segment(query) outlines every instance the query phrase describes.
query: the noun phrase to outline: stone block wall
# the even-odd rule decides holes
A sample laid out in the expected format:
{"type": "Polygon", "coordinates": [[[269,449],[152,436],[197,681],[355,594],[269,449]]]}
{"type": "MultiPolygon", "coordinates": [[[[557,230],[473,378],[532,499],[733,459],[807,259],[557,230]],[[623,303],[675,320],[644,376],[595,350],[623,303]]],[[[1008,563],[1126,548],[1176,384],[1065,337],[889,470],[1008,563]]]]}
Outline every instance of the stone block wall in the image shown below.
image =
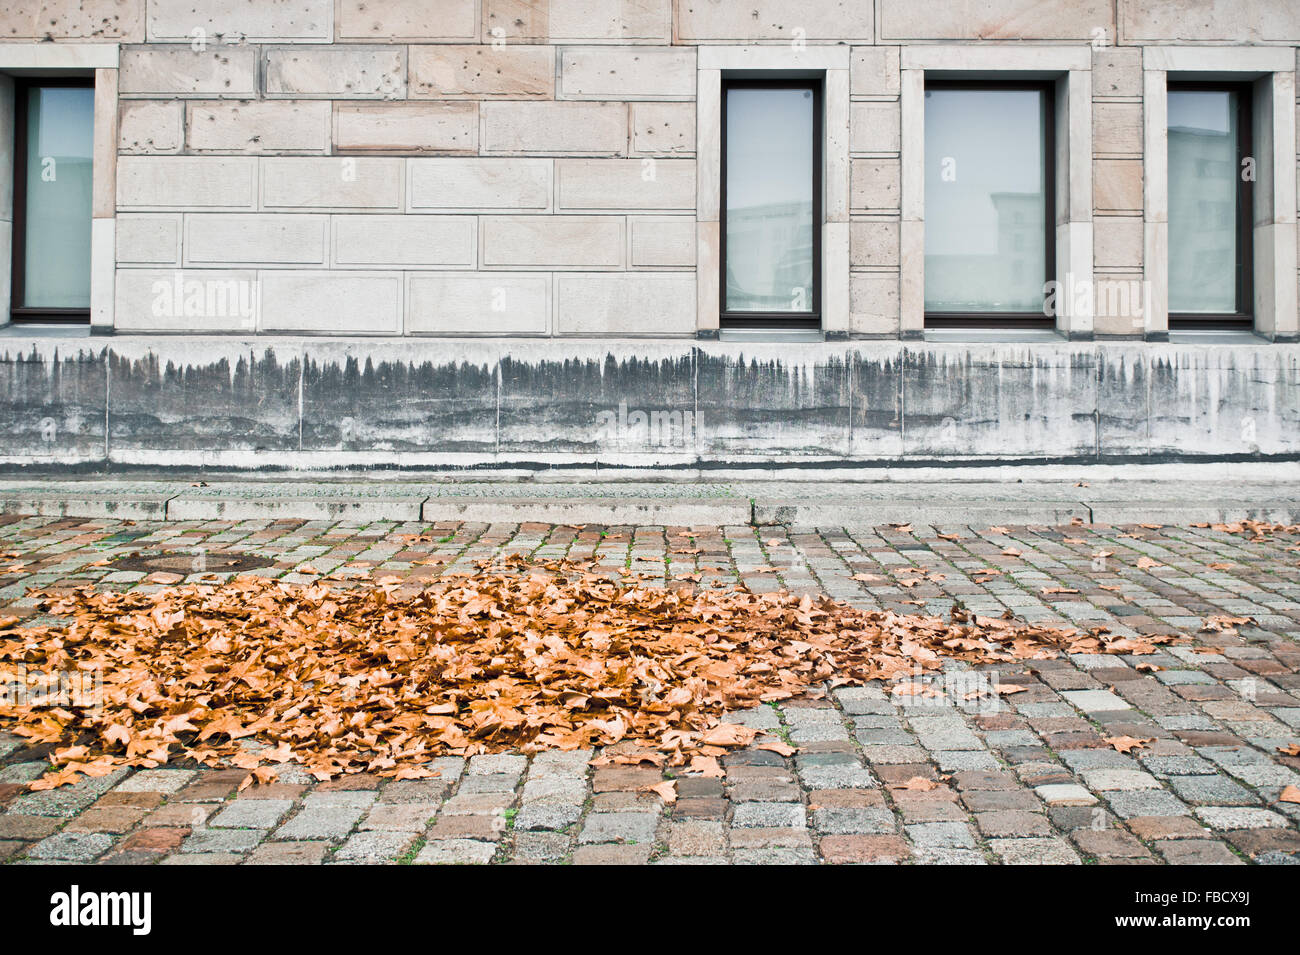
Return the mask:
{"type": "MultiPolygon", "coordinates": [[[[1153,105],[1165,77],[1205,70],[1251,78],[1289,101],[1270,116],[1268,146],[1272,203],[1256,220],[1259,327],[1270,338],[1296,337],[1296,48],[1300,43],[1300,6],[1292,0],[514,0],[33,0],[0,6],[0,75],[40,68],[55,48],[114,47],[114,65],[93,64],[117,131],[100,163],[115,166],[97,273],[96,328],[117,333],[207,333],[401,336],[694,337],[717,329],[717,240],[718,78],[735,67],[800,69],[827,77],[823,327],[842,336],[895,339],[919,334],[925,202],[916,187],[924,146],[916,93],[927,75],[982,75],[1007,69],[1058,80],[1069,134],[1059,146],[1058,260],[1076,282],[1149,283],[1160,310],[1163,184],[1151,165],[1153,105]]],[[[1074,337],[1159,337],[1162,317],[1131,303],[1065,318],[1060,329],[1074,337]]],[[[8,211],[0,207],[0,252],[8,252],[8,211]]]]}

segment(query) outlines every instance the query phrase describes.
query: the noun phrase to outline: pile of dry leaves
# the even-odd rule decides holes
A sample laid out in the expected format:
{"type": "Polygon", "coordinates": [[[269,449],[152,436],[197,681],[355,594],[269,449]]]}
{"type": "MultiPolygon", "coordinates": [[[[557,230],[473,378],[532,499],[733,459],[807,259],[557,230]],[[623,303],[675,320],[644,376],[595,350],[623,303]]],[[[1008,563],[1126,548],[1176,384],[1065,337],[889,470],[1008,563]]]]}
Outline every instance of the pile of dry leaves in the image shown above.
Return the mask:
{"type": "Polygon", "coordinates": [[[411,779],[434,774],[423,766],[435,755],[625,744],[653,747],[672,765],[753,742],[754,732],[720,722],[724,711],[839,684],[894,679],[940,668],[944,657],[984,664],[1053,657],[1063,652],[1146,653],[1165,638],[1116,638],[1104,630],[1047,629],[953,611],[952,619],[857,610],[825,598],[728,590],[675,591],[652,586],[633,573],[612,581],[589,564],[563,561],[536,565],[511,557],[472,576],[409,584],[394,576],[352,587],[278,582],[259,577],[167,588],[154,593],[77,591],[42,595],[41,610],[71,618],[66,626],[20,628],[0,620],[0,686],[57,680],[72,671],[95,674],[95,698],[61,702],[10,695],[0,703],[0,725],[36,743],[53,743],[57,770],[35,785],[46,788],[124,766],[152,767],[185,756],[208,765],[236,765],[269,780],[269,764],[296,761],[320,779],[360,770],[411,779]]]}

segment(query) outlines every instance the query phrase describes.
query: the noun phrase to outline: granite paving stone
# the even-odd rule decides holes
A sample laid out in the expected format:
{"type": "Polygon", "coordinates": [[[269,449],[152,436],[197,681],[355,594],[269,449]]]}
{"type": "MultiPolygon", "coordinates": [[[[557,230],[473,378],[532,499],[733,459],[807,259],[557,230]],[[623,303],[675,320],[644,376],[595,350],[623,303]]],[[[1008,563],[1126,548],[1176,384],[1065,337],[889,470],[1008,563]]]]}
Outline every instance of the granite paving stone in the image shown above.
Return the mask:
{"type": "Polygon", "coordinates": [[[791,744],[793,753],[752,745],[722,754],[722,778],[677,765],[622,764],[591,748],[430,757],[434,778],[397,780],[367,771],[320,782],[296,761],[278,765],[274,780],[249,786],[247,769],[186,764],[122,770],[48,791],[27,788],[48,770],[47,752],[0,728],[0,862],[23,864],[306,865],[329,864],[923,864],[1300,864],[1300,806],[1278,801],[1284,786],[1300,785],[1300,760],[1282,751],[1300,740],[1300,589],[1295,576],[1297,535],[1249,536],[1168,524],[1138,529],[1092,525],[1049,527],[884,527],[875,532],[774,527],[607,527],[450,521],[360,524],[331,520],[133,522],[2,514],[0,549],[20,555],[0,590],[0,613],[32,614],[26,587],[110,582],[124,591],[158,589],[145,576],[96,566],[106,553],[172,547],[252,550],[277,562],[262,573],[299,581],[305,562],[326,572],[363,560],[371,573],[430,579],[517,552],[544,559],[597,554],[612,577],[635,555],[704,569],[712,582],[743,578],[757,586],[829,593],[864,606],[945,614],[956,600],[977,614],[1105,627],[1117,635],[1185,634],[1147,654],[1087,654],[1000,663],[995,676],[950,660],[934,678],[936,697],[895,696],[887,684],[827,686],[806,695],[731,711],[725,718],[791,744]],[[899,568],[924,566],[935,574],[912,588],[897,587],[899,568]],[[993,681],[1024,687],[1018,694],[972,697],[969,690],[993,681]],[[1236,629],[1205,626],[1216,615],[1254,618],[1236,629]],[[1134,554],[1150,554],[1161,567],[1133,572],[1134,554]],[[1107,741],[1120,735],[1146,741],[1124,753],[1107,741]],[[1098,571],[1092,555],[1103,548],[1119,556],[1098,571]],[[675,803],[650,789],[673,780],[675,803]],[[1080,591],[1064,601],[1042,591],[1055,587],[1080,591]],[[768,565],[789,569],[775,575],[753,571],[768,565]],[[1003,554],[1011,540],[1021,556],[1003,554]]]}

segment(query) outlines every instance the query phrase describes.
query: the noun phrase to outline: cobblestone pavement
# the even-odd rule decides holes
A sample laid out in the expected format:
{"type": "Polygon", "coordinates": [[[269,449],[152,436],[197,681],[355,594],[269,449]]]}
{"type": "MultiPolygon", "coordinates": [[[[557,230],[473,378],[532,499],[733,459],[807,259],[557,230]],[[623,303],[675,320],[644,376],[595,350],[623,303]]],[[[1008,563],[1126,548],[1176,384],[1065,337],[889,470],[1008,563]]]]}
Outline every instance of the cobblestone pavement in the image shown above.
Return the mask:
{"type": "Polygon", "coordinates": [[[1262,541],[1189,527],[885,527],[869,534],[739,526],[688,528],[394,523],[355,525],[294,521],[134,523],[0,516],[0,550],[21,555],[0,561],[0,603],[8,614],[33,615],[25,588],[99,582],[102,586],[154,588],[143,575],[92,563],[140,549],[206,554],[196,568],[217,568],[223,549],[263,555],[276,562],[260,572],[299,580],[293,569],[308,562],[322,574],[349,565],[422,578],[508,552],[583,557],[663,575],[666,587],[743,583],[756,590],[824,591],[861,607],[946,613],[956,599],[980,614],[1011,612],[1030,621],[1108,626],[1120,633],[1185,633],[1194,639],[1151,656],[1084,656],[1003,667],[992,680],[1025,688],[996,701],[963,699],[972,674],[955,665],[929,697],[896,697],[878,684],[736,713],[735,720],[773,730],[798,750],[792,759],[752,748],[724,757],[725,778],[678,777],[674,806],[646,789],[672,773],[645,766],[589,766],[590,752],[439,759],[437,779],[394,781],[359,775],[319,784],[287,764],[275,784],[236,791],[245,771],[174,768],[119,773],[50,792],[26,792],[22,784],[45,771],[44,752],[0,731],[0,858],[12,863],[661,863],[1300,863],[1300,805],[1278,801],[1283,787],[1300,783],[1300,759],[1281,752],[1300,743],[1300,557],[1295,536],[1262,541]],[[1104,741],[1118,735],[1151,740],[1126,755],[1104,741]],[[1203,629],[1216,614],[1253,618],[1239,627],[1203,629]]]}

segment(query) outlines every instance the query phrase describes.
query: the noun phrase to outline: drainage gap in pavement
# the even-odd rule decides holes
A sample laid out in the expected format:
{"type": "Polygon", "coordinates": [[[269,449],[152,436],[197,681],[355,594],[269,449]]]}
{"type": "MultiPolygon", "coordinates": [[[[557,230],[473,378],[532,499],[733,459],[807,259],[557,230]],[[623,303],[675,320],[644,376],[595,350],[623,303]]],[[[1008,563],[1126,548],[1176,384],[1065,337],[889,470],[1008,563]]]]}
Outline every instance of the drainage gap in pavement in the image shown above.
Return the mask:
{"type": "Polygon", "coordinates": [[[238,573],[272,566],[276,561],[260,555],[231,551],[200,551],[196,550],[132,554],[113,561],[112,565],[114,569],[149,573],[158,571],[185,574],[205,572],[216,573],[238,573]]]}

